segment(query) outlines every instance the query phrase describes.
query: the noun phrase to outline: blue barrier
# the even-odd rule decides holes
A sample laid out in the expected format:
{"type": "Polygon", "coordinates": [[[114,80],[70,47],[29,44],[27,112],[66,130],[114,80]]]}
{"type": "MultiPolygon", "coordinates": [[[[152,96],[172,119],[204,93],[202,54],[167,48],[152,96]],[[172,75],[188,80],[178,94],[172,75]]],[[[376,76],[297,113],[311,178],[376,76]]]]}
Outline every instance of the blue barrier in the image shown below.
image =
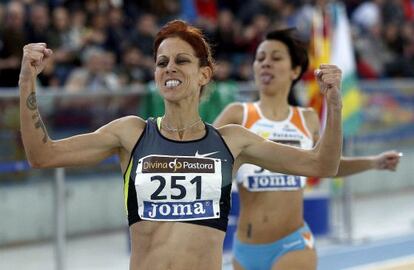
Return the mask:
{"type": "MultiPolygon", "coordinates": [[[[12,161],[4,162],[0,163],[0,173],[10,173],[26,171],[32,169],[28,162],[24,160],[25,161],[12,161]]],[[[112,157],[106,159],[99,164],[104,165],[108,165],[115,164],[119,162],[119,158],[116,156],[110,156],[112,157]]]]}
{"type": "Polygon", "coordinates": [[[12,161],[10,162],[6,162],[0,163],[0,173],[9,173],[25,171],[30,169],[31,168],[27,161],[12,161]]]}

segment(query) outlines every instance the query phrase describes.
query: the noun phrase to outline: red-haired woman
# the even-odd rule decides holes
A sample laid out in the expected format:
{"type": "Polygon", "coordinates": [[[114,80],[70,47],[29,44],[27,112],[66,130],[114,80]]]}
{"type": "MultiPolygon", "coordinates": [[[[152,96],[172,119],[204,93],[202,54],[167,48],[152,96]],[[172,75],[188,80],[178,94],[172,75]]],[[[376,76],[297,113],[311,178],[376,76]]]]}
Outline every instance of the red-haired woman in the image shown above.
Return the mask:
{"type": "Polygon", "coordinates": [[[27,157],[33,167],[43,168],[69,166],[93,165],[112,155],[118,155],[125,182],[125,203],[128,215],[132,245],[130,269],[159,269],[202,270],[221,269],[222,248],[229,212],[232,175],[242,163],[249,162],[270,170],[293,174],[327,177],[336,174],[341,150],[341,100],[339,91],[340,71],[333,67],[323,67],[322,71],[329,79],[321,81],[328,103],[328,114],[327,129],[318,146],[310,150],[303,150],[268,141],[238,125],[230,125],[216,129],[202,121],[198,112],[200,97],[204,87],[211,79],[213,72],[213,62],[208,44],[199,30],[181,21],[172,21],[164,26],[157,35],[154,46],[155,80],[165,104],[165,115],[160,118],[144,120],[135,116],[122,117],[111,122],[94,132],[58,140],[49,139],[37,109],[34,82],[53,52],[41,43],[25,45],[19,82],[20,90],[21,130],[27,157]]]}

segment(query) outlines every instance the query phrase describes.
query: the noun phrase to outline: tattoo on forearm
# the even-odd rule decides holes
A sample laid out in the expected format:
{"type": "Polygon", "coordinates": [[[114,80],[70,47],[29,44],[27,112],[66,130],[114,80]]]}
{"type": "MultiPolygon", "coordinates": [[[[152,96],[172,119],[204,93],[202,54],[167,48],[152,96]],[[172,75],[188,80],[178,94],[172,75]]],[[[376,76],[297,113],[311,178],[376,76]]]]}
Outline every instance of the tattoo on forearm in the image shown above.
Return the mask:
{"type": "Polygon", "coordinates": [[[46,129],[42,121],[38,112],[36,112],[32,115],[32,119],[35,120],[35,124],[34,124],[36,129],[40,129],[39,128],[42,130],[43,134],[42,142],[45,143],[47,142],[47,138],[48,138],[46,129]]]}
{"type": "Polygon", "coordinates": [[[31,110],[36,110],[37,108],[37,104],[35,92],[33,92],[27,97],[26,104],[27,108],[31,110]]]}
{"type": "Polygon", "coordinates": [[[247,237],[250,238],[252,237],[252,224],[249,223],[247,229],[247,237]]]}

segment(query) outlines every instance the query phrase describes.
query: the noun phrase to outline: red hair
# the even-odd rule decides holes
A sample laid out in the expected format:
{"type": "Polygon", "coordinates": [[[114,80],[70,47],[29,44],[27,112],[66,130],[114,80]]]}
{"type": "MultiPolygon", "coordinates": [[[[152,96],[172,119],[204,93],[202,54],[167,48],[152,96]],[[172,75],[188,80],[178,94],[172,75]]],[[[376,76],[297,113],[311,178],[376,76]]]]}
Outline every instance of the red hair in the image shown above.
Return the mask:
{"type": "Polygon", "coordinates": [[[195,52],[196,56],[199,60],[201,68],[207,66],[214,70],[214,62],[212,57],[211,50],[210,46],[206,40],[200,29],[196,28],[181,20],[173,20],[162,27],[160,31],[156,35],[153,48],[154,56],[154,60],[155,62],[158,49],[162,41],[168,38],[173,37],[177,37],[189,43],[195,52]]]}

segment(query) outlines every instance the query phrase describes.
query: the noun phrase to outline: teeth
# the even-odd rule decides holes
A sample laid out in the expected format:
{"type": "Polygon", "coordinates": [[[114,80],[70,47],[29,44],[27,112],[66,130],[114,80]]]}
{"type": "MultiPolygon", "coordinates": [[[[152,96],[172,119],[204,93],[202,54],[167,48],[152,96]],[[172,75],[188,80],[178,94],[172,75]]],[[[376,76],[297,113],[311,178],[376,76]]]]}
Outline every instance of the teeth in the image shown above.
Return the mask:
{"type": "Polygon", "coordinates": [[[167,80],[165,84],[166,87],[169,88],[173,88],[179,85],[181,82],[177,80],[167,80]]]}

